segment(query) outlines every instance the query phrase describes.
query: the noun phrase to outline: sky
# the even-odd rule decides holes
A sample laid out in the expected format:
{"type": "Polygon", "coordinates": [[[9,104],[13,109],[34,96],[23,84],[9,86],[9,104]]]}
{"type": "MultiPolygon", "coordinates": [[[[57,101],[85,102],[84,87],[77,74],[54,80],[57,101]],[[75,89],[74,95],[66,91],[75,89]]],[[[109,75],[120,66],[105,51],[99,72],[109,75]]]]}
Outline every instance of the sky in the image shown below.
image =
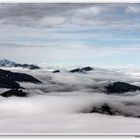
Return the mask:
{"type": "Polygon", "coordinates": [[[106,4],[84,3],[64,3],[52,3],[54,4],[48,3],[23,3],[12,3],[2,4],[1,2],[0,7],[0,59],[7,59],[22,63],[32,63],[40,65],[48,65],[46,66],[57,65],[66,66],[73,65],[82,66],[89,65],[96,66],[119,67],[140,67],[140,44],[140,4],[129,4],[123,3],[119,4],[111,3],[106,4]]]}

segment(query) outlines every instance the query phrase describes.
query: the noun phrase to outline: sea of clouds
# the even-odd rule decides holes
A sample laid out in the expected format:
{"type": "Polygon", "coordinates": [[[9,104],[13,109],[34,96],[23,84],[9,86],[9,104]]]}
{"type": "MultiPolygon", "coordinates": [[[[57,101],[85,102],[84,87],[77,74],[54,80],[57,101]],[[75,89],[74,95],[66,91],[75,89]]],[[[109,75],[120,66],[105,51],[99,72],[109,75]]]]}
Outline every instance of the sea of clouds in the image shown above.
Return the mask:
{"type": "MultiPolygon", "coordinates": [[[[8,98],[0,97],[0,133],[32,133],[37,134],[39,133],[44,134],[69,133],[74,134],[78,133],[83,134],[91,133],[94,134],[98,133],[113,134],[126,133],[131,134],[140,132],[140,118],[134,116],[140,116],[140,91],[133,92],[129,92],[122,94],[115,94],[109,95],[104,92],[104,85],[107,85],[112,82],[119,81],[126,82],[131,84],[140,86],[140,74],[139,70],[129,70],[104,69],[96,68],[92,71],[84,73],[71,73],[64,69],[59,73],[52,73],[52,69],[29,70],[25,69],[10,68],[11,71],[15,71],[27,73],[32,75],[41,81],[42,81],[42,84],[36,84],[30,83],[20,82],[20,85],[25,88],[25,91],[29,93],[29,97],[10,97],[8,98]],[[122,113],[122,115],[118,115],[114,116],[96,113],[90,113],[93,107],[99,107],[106,103],[112,108],[122,113]],[[131,114],[133,117],[124,117],[123,114],[131,114]]],[[[0,93],[5,91],[8,89],[0,89],[0,93]]]]}

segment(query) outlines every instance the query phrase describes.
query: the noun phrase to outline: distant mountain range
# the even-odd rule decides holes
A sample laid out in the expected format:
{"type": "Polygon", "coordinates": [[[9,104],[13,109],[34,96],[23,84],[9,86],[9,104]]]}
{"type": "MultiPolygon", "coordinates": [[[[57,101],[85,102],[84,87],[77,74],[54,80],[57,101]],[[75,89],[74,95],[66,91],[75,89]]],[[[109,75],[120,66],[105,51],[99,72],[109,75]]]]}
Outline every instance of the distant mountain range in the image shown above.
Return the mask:
{"type": "Polygon", "coordinates": [[[24,64],[16,63],[16,62],[5,59],[1,60],[0,61],[0,67],[18,67],[27,68],[31,70],[38,69],[40,69],[40,67],[36,65],[30,64],[24,64]]]}

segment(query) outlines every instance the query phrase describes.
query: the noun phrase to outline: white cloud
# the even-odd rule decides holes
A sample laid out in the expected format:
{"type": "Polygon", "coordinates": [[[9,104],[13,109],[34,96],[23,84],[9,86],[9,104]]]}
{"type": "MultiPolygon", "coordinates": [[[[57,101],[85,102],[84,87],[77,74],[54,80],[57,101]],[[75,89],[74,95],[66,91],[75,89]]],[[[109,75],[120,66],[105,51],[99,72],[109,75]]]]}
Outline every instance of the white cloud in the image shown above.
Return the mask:
{"type": "Polygon", "coordinates": [[[104,11],[105,11],[106,8],[99,7],[97,6],[92,6],[94,7],[90,7],[76,10],[75,9],[74,16],[79,17],[89,18],[90,17],[96,16],[104,11]]]}
{"type": "MultiPolygon", "coordinates": [[[[92,72],[85,74],[76,74],[68,73],[63,71],[57,74],[53,74],[45,69],[37,71],[26,71],[26,73],[31,74],[43,81],[43,84],[35,85],[37,84],[23,83],[19,83],[23,86],[27,88],[27,90],[30,94],[30,96],[26,98],[22,98],[14,97],[6,98],[0,97],[0,133],[60,133],[82,133],[80,134],[89,133],[117,133],[128,133],[130,134],[135,133],[139,133],[140,129],[140,122],[139,118],[125,117],[119,115],[115,116],[106,115],[95,113],[87,113],[94,107],[99,107],[106,103],[113,109],[117,110],[125,114],[137,115],[138,117],[140,114],[140,95],[139,91],[135,92],[131,92],[123,95],[108,95],[104,93],[98,92],[93,89],[93,86],[101,86],[105,83],[107,83],[110,81],[116,81],[121,80],[132,83],[139,83],[139,79],[140,71],[138,70],[139,75],[136,77],[129,76],[121,72],[114,72],[113,70],[101,69],[96,69],[92,72]]],[[[23,72],[21,68],[17,71],[23,72]]]]}
{"type": "Polygon", "coordinates": [[[126,13],[132,13],[133,14],[140,13],[140,7],[138,6],[127,6],[127,8],[125,10],[126,13]]]}
{"type": "Polygon", "coordinates": [[[40,19],[38,23],[39,25],[39,26],[43,27],[48,26],[46,27],[51,27],[64,24],[66,20],[66,18],[64,17],[45,17],[41,19],[41,21],[40,19]]]}

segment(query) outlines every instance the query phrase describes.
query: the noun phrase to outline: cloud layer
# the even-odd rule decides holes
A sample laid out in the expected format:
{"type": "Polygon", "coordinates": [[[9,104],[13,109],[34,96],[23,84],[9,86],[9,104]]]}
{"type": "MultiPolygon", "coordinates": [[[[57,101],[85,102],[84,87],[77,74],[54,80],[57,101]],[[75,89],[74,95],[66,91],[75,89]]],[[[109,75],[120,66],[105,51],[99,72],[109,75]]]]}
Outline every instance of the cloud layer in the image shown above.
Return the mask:
{"type": "Polygon", "coordinates": [[[58,64],[62,63],[66,65],[73,64],[82,65],[114,65],[118,66],[131,65],[139,66],[138,59],[139,61],[140,27],[140,4],[113,4],[77,3],[35,3],[14,3],[8,4],[0,4],[0,59],[4,58],[9,59],[23,63],[28,62],[41,64],[39,63],[46,62],[48,65],[56,63],[58,64]],[[27,48],[30,50],[27,53],[27,48]],[[73,57],[70,55],[73,54],[73,57]]]}
{"type": "MultiPolygon", "coordinates": [[[[140,132],[140,118],[133,118],[136,116],[140,116],[140,91],[126,93],[119,95],[108,95],[103,92],[98,91],[92,88],[95,86],[101,86],[106,83],[113,81],[124,81],[136,85],[140,86],[140,70],[135,70],[138,74],[134,76],[134,70],[124,73],[125,72],[116,72],[115,70],[101,69],[96,69],[92,71],[85,74],[79,73],[70,73],[64,70],[60,73],[55,74],[51,72],[46,69],[34,71],[31,71],[23,69],[11,69],[10,70],[31,74],[42,81],[44,83],[38,85],[30,83],[19,83],[28,90],[25,91],[30,93],[27,98],[13,97],[8,98],[0,97],[0,116],[0,133],[82,133],[80,134],[87,133],[127,133],[131,134],[140,132]],[[113,109],[126,114],[132,115],[128,117],[120,116],[120,114],[115,114],[118,116],[113,116],[95,113],[89,113],[93,107],[101,107],[105,102],[113,109]]],[[[1,88],[0,93],[5,92],[1,88]]]]}
{"type": "Polygon", "coordinates": [[[134,25],[135,25],[134,21],[136,21],[135,17],[138,16],[138,15],[140,11],[139,4],[69,4],[71,3],[63,4],[51,4],[47,3],[43,4],[44,3],[40,4],[35,3],[37,4],[1,4],[0,7],[0,21],[2,25],[10,24],[15,25],[21,26],[40,27],[49,27],[58,26],[66,24],[72,24],[84,26],[92,25],[97,26],[103,26],[103,25],[107,26],[108,24],[114,26],[119,26],[123,24],[127,25],[127,23],[132,23],[129,19],[132,15],[131,19],[133,19],[133,26],[134,25]]]}

